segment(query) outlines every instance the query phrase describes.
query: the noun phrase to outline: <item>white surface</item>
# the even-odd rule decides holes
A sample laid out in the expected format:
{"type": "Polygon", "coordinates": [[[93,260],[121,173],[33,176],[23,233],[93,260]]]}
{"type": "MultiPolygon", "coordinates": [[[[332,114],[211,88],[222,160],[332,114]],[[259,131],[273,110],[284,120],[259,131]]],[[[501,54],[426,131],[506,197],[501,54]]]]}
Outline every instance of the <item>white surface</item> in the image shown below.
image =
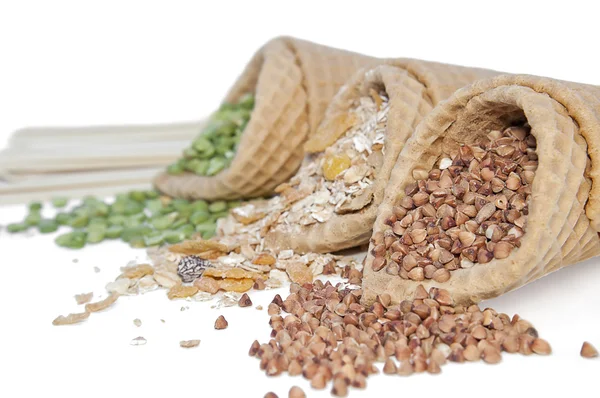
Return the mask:
{"type": "MultiPolygon", "coordinates": [[[[168,301],[164,289],[134,297],[121,297],[113,308],[94,314],[80,325],[54,326],[50,322],[58,315],[79,311],[72,295],[92,291],[97,299],[104,291],[104,285],[118,276],[120,267],[135,259],[144,260],[145,250],[132,249],[119,242],[102,243],[76,252],[54,247],[53,238],[56,234],[39,236],[14,236],[2,231],[0,235],[0,251],[3,257],[3,281],[0,297],[2,320],[2,336],[0,346],[3,380],[0,384],[0,397],[32,397],[51,392],[62,397],[190,396],[205,397],[261,397],[270,390],[285,398],[290,385],[299,385],[312,397],[327,397],[328,391],[310,391],[309,383],[301,377],[267,377],[259,368],[259,359],[248,357],[247,352],[253,339],[268,343],[270,330],[266,309],[275,294],[287,295],[287,289],[250,292],[254,307],[211,309],[215,302],[168,301]],[[229,322],[228,330],[214,331],[214,321],[222,313],[229,322]],[[185,350],[179,347],[179,340],[201,339],[200,347],[185,350]],[[138,336],[147,338],[146,346],[129,346],[130,340],[138,336]],[[135,318],[142,319],[142,327],[132,325],[135,318]],[[263,312],[253,308],[259,304],[264,306],[263,312]],[[94,273],[95,265],[102,270],[94,273]]],[[[408,377],[378,375],[369,378],[366,391],[352,390],[350,397],[371,397],[395,391],[415,397],[424,386],[430,397],[505,397],[508,391],[518,392],[516,396],[595,396],[600,368],[600,359],[588,360],[578,356],[582,342],[587,339],[600,347],[600,322],[598,286],[600,279],[599,260],[593,260],[564,269],[519,290],[482,304],[510,314],[517,313],[534,324],[541,336],[551,343],[554,353],[548,357],[504,354],[503,362],[497,365],[451,363],[443,367],[441,376],[424,374],[408,377]]],[[[0,221],[18,221],[25,213],[24,206],[0,208],[0,221]]]]}
{"type": "MultiPolygon", "coordinates": [[[[550,2],[412,2],[404,6],[397,2],[361,1],[244,2],[58,1],[23,1],[0,1],[0,149],[13,130],[32,125],[78,125],[173,122],[198,119],[213,109],[256,48],[275,35],[289,34],[378,56],[406,56],[600,84],[597,56],[597,14],[588,1],[550,2]]],[[[90,317],[86,324],[53,328],[51,320],[76,308],[72,295],[93,290],[97,295],[117,275],[119,267],[145,252],[114,242],[75,252],[55,248],[52,237],[7,236],[0,232],[3,283],[0,292],[0,397],[65,396],[136,396],[261,397],[269,390],[284,398],[290,385],[296,384],[310,391],[304,378],[267,378],[259,369],[257,360],[246,356],[252,340],[268,341],[270,331],[266,307],[275,291],[252,293],[253,302],[265,306],[263,313],[251,308],[210,309],[210,303],[169,302],[162,291],[120,300],[113,309],[90,317]],[[178,340],[200,338],[201,346],[187,351],[178,347],[178,340]],[[226,331],[214,331],[213,322],[221,312],[230,322],[226,331]],[[131,347],[129,341],[140,334],[149,340],[146,346],[131,347]],[[141,329],[132,324],[134,317],[143,320],[141,329]]],[[[485,304],[510,314],[517,312],[532,322],[555,349],[551,357],[506,355],[503,363],[492,367],[481,364],[447,365],[440,376],[421,375],[408,378],[381,376],[369,378],[367,391],[352,390],[350,397],[385,396],[493,397],[500,396],[597,396],[600,361],[579,358],[580,343],[588,339],[600,348],[600,265],[596,259],[563,270],[519,290],[485,304]]],[[[21,207],[0,207],[0,224],[20,220],[24,213],[21,207]]],[[[328,397],[328,391],[308,395],[328,397]]]]}

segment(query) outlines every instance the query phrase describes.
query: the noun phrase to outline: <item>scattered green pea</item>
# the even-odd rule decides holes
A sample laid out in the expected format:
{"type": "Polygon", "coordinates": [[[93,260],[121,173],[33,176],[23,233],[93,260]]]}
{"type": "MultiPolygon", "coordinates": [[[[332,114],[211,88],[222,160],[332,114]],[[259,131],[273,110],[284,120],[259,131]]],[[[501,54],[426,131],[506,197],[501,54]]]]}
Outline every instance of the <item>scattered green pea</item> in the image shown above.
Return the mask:
{"type": "Polygon", "coordinates": [[[67,213],[61,212],[56,215],[55,220],[59,225],[67,225],[69,222],[71,216],[67,213]]]}
{"type": "Polygon", "coordinates": [[[12,223],[6,226],[7,230],[10,233],[14,233],[23,232],[27,230],[29,226],[25,223],[12,223]]]}
{"type": "Polygon", "coordinates": [[[146,202],[146,209],[147,209],[153,214],[154,214],[158,213],[163,206],[161,200],[159,199],[151,199],[147,201],[146,202]]]}
{"type": "Polygon", "coordinates": [[[207,211],[196,211],[190,216],[189,221],[193,224],[195,225],[206,222],[210,217],[210,213],[207,211]]]}
{"type": "Polygon", "coordinates": [[[191,208],[195,211],[208,211],[208,204],[206,201],[202,200],[196,200],[191,204],[191,208]]]}
{"type": "Polygon", "coordinates": [[[168,174],[173,175],[179,175],[184,173],[185,169],[183,165],[178,163],[176,163],[168,166],[166,170],[168,174]]]}
{"type": "Polygon", "coordinates": [[[150,191],[146,191],[145,194],[148,200],[149,199],[155,199],[159,197],[160,195],[158,191],[154,190],[148,190],[150,191]]]}
{"type": "MultiPolygon", "coordinates": [[[[115,200],[112,204],[90,195],[82,199],[80,204],[67,211],[58,212],[54,219],[43,219],[41,215],[42,203],[36,201],[29,204],[29,213],[23,222],[10,224],[6,228],[7,232],[16,233],[25,231],[33,225],[42,233],[53,233],[61,226],[71,227],[72,231],[56,236],[55,243],[62,247],[76,249],[108,239],[119,239],[128,243],[133,247],[145,247],[159,245],[165,243],[170,244],[180,242],[197,234],[207,239],[215,235],[217,219],[227,216],[230,208],[240,205],[240,201],[217,201],[210,203],[204,200],[169,199],[162,197],[158,191],[133,191],[116,195],[115,200]]],[[[52,203],[55,208],[65,207],[68,203],[67,198],[54,198],[52,203]]],[[[222,124],[232,125],[233,119],[222,124]]]]}
{"type": "Polygon", "coordinates": [[[209,160],[194,159],[190,159],[185,162],[185,169],[198,175],[206,175],[210,164],[209,160]]]}
{"type": "Polygon", "coordinates": [[[223,201],[215,201],[208,206],[208,210],[212,213],[216,213],[221,212],[227,210],[228,207],[227,202],[223,201]]]}
{"type": "Polygon", "coordinates": [[[34,226],[39,224],[42,218],[40,213],[38,212],[40,211],[32,211],[32,212],[28,214],[25,218],[24,222],[29,226],[34,226]]]}
{"type": "Polygon", "coordinates": [[[59,246],[74,249],[79,249],[85,246],[87,238],[87,233],[80,231],[75,231],[67,233],[58,236],[55,240],[56,244],[59,246]]]}
{"type": "Polygon", "coordinates": [[[225,158],[220,156],[219,157],[215,157],[210,160],[209,165],[206,171],[206,175],[209,176],[213,176],[217,174],[228,166],[230,162],[225,158]]]}
{"type": "Polygon", "coordinates": [[[120,214],[115,214],[108,217],[107,220],[109,224],[109,225],[122,226],[126,223],[127,219],[128,218],[120,214]]]}
{"type": "Polygon", "coordinates": [[[144,245],[147,247],[152,246],[156,246],[162,244],[164,239],[162,232],[158,231],[154,231],[150,233],[143,236],[144,241],[144,245]]]}
{"type": "Polygon", "coordinates": [[[101,224],[96,224],[94,225],[90,225],[87,229],[87,241],[90,243],[98,243],[105,239],[106,231],[107,227],[101,224]]]}
{"type": "Polygon", "coordinates": [[[208,239],[213,236],[214,236],[216,231],[216,227],[214,223],[210,222],[202,224],[197,225],[196,224],[195,231],[201,233],[203,239],[208,239]]]}
{"type": "Polygon", "coordinates": [[[81,214],[83,215],[77,215],[69,220],[68,225],[73,228],[82,228],[88,225],[89,221],[89,217],[87,215],[81,214]]]}
{"type": "Polygon", "coordinates": [[[195,227],[193,225],[189,224],[185,224],[177,229],[177,232],[182,232],[184,235],[185,239],[188,239],[192,236],[195,231],[195,227]]]}
{"type": "Polygon", "coordinates": [[[53,207],[58,208],[64,208],[68,203],[68,198],[62,197],[56,197],[51,200],[53,207]]]}
{"type": "Polygon", "coordinates": [[[180,227],[188,223],[188,218],[184,218],[179,216],[173,223],[170,227],[171,230],[175,230],[180,227]]]}
{"type": "Polygon", "coordinates": [[[59,225],[55,220],[43,219],[45,220],[41,220],[38,226],[40,233],[50,233],[54,232],[58,230],[59,225]]]}
{"type": "Polygon", "coordinates": [[[173,231],[165,233],[164,237],[164,241],[169,244],[173,244],[178,243],[184,240],[185,236],[184,232],[178,231],[173,231]]]}
{"type": "Polygon", "coordinates": [[[30,212],[39,212],[42,208],[42,203],[40,202],[35,201],[30,203],[29,204],[28,209],[29,207],[30,212]]]}
{"type": "Polygon", "coordinates": [[[165,230],[171,226],[175,220],[177,216],[177,213],[173,213],[166,215],[157,217],[150,220],[150,223],[155,229],[160,230],[165,230]]]}
{"type": "Polygon", "coordinates": [[[124,228],[120,225],[111,225],[106,229],[105,236],[108,239],[116,239],[120,237],[124,228]]]}

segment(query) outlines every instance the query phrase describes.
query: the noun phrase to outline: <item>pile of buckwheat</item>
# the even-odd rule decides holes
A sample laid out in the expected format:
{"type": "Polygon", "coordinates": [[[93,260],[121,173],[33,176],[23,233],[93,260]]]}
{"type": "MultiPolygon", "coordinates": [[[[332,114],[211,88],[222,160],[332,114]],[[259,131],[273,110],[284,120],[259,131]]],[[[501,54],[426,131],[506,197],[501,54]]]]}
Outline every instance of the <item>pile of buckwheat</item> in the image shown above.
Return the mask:
{"type": "Polygon", "coordinates": [[[538,166],[535,137],[531,135],[529,126],[509,127],[503,131],[492,131],[476,145],[460,145],[452,158],[442,157],[435,168],[430,171],[416,169],[411,173],[416,182],[407,185],[404,190],[405,195],[393,209],[393,214],[384,222],[389,226],[389,230],[374,235],[372,239],[374,260],[372,269],[416,281],[432,279],[439,283],[448,281],[453,270],[487,263],[494,259],[505,259],[520,243],[521,238],[525,232],[532,184],[538,166]]]}
{"type": "Polygon", "coordinates": [[[423,372],[439,374],[442,366],[449,362],[482,361],[494,365],[502,360],[502,352],[547,355],[551,353],[551,347],[530,323],[516,315],[512,317],[489,308],[481,309],[476,305],[467,306],[456,305],[447,290],[432,287],[428,293],[421,285],[417,290],[414,298],[393,305],[388,294],[380,295],[372,306],[366,307],[360,304],[362,292],[359,286],[346,283],[333,284],[319,280],[305,285],[291,284],[289,295],[284,301],[278,294],[268,308],[272,330],[270,342],[261,344],[255,340],[248,354],[260,358],[260,366],[270,377],[286,372],[290,375],[301,375],[310,380],[312,388],[323,389],[332,381],[331,393],[336,396],[346,396],[350,387],[365,388],[368,376],[379,372],[376,363],[383,363],[383,374],[406,376],[423,372]]]}

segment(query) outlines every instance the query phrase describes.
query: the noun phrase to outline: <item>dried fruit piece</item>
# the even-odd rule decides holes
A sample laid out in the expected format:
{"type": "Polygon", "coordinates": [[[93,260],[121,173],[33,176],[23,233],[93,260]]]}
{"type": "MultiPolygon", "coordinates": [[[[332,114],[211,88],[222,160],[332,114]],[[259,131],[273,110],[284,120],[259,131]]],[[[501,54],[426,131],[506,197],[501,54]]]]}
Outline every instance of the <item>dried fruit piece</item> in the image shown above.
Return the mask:
{"type": "Polygon", "coordinates": [[[194,281],[194,285],[200,290],[204,292],[207,292],[211,294],[215,294],[219,291],[220,287],[219,286],[219,282],[215,279],[211,277],[205,275],[200,278],[194,281]]]}
{"type": "Polygon", "coordinates": [[[86,293],[78,294],[74,296],[76,301],[78,305],[85,304],[89,302],[90,302],[93,297],[93,292],[88,292],[90,293],[86,293]]]}
{"type": "Polygon", "coordinates": [[[190,297],[194,295],[198,292],[199,288],[195,286],[174,285],[176,286],[171,287],[167,294],[168,298],[171,300],[182,298],[190,297]]]}
{"type": "Polygon", "coordinates": [[[263,276],[262,274],[249,271],[239,268],[221,269],[223,268],[209,268],[204,271],[203,276],[206,276],[215,278],[219,278],[242,279],[256,279],[263,276]]]}
{"type": "Polygon", "coordinates": [[[369,94],[371,98],[372,98],[376,105],[376,109],[379,111],[383,102],[383,101],[380,95],[375,89],[371,88],[369,90],[369,94]]]}
{"type": "Polygon", "coordinates": [[[224,290],[228,292],[233,292],[242,293],[247,291],[251,289],[254,283],[254,279],[235,279],[227,278],[218,281],[220,289],[224,290]]]}
{"type": "Polygon", "coordinates": [[[200,340],[184,340],[180,341],[180,347],[185,348],[191,348],[199,346],[200,342],[200,340]]]}
{"type": "Polygon", "coordinates": [[[88,303],[85,307],[86,311],[91,312],[96,312],[101,311],[111,306],[118,299],[119,295],[118,293],[111,293],[110,295],[103,300],[93,303],[88,303]]]}
{"type": "Polygon", "coordinates": [[[53,320],[52,324],[56,326],[73,324],[81,322],[85,320],[90,316],[90,312],[86,311],[82,313],[71,313],[66,316],[59,316],[53,320]]]}
{"type": "Polygon", "coordinates": [[[346,170],[351,166],[351,160],[348,155],[344,154],[335,154],[333,155],[329,155],[324,159],[322,169],[323,175],[327,180],[332,181],[341,173],[346,170]]]}
{"type": "Polygon", "coordinates": [[[228,323],[226,319],[225,319],[223,315],[220,315],[215,322],[214,328],[218,330],[222,330],[227,328],[228,327],[228,323]]]}
{"type": "Polygon", "coordinates": [[[217,251],[223,253],[227,253],[228,249],[227,246],[219,242],[212,240],[189,240],[181,243],[175,244],[168,247],[168,250],[173,253],[177,253],[187,255],[198,255],[205,252],[212,251],[217,251]]]}
{"type": "Polygon", "coordinates": [[[267,253],[261,253],[252,260],[253,265],[254,264],[259,265],[273,265],[277,262],[276,261],[275,257],[267,253]]]}
{"type": "Polygon", "coordinates": [[[248,225],[253,223],[265,217],[266,213],[258,210],[255,205],[249,204],[248,205],[237,207],[231,210],[231,214],[236,220],[244,225],[248,225]]]}
{"type": "Polygon", "coordinates": [[[151,275],[154,273],[154,269],[151,265],[147,264],[141,264],[130,267],[126,267],[121,271],[123,271],[119,278],[139,279],[147,275],[151,275]]]}
{"type": "Polygon", "coordinates": [[[355,113],[343,112],[333,117],[327,118],[325,122],[321,124],[314,135],[306,141],[304,148],[306,152],[312,153],[321,152],[325,150],[338,140],[351,127],[360,121],[358,117],[355,113]]]}
{"type": "Polygon", "coordinates": [[[583,343],[580,353],[581,356],[585,358],[593,358],[598,357],[599,354],[595,347],[590,343],[586,341],[586,342],[583,343]]]}
{"type": "Polygon", "coordinates": [[[294,262],[296,261],[288,263],[286,267],[286,271],[288,275],[292,281],[299,284],[310,283],[313,281],[313,275],[309,267],[300,262],[294,262]]]}

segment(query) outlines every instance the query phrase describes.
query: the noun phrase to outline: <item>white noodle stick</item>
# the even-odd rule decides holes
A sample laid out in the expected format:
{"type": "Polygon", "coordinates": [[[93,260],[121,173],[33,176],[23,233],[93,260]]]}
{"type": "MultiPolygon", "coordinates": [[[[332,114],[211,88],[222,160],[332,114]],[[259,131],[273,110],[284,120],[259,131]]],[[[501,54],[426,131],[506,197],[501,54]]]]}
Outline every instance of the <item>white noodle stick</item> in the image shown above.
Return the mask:
{"type": "Polygon", "coordinates": [[[189,145],[189,141],[176,141],[159,143],[153,142],[131,143],[124,144],[112,143],[105,143],[97,145],[82,146],[76,145],[63,145],[53,148],[39,148],[26,150],[11,148],[6,149],[0,153],[0,162],[17,161],[25,157],[31,159],[40,159],[40,160],[56,158],[78,158],[99,157],[119,155],[127,155],[133,158],[137,156],[142,157],[155,154],[161,156],[175,154],[180,154],[182,150],[189,145]]]}
{"type": "Polygon", "coordinates": [[[173,134],[166,136],[151,136],[134,134],[118,135],[108,134],[102,137],[98,136],[86,137],[84,136],[68,138],[62,137],[48,137],[41,139],[12,142],[7,148],[19,150],[33,150],[66,146],[92,147],[99,145],[133,145],[139,143],[154,143],[158,144],[162,143],[185,142],[189,144],[192,140],[199,135],[199,132],[191,134],[173,134]]]}
{"type": "Polygon", "coordinates": [[[10,182],[4,184],[0,184],[0,195],[11,193],[61,190],[77,188],[119,185],[135,183],[149,183],[151,180],[161,169],[152,168],[151,169],[133,170],[124,170],[109,172],[96,172],[55,174],[55,175],[21,177],[20,179],[14,179],[10,182]]]}
{"type": "Polygon", "coordinates": [[[0,205],[4,205],[26,203],[33,201],[47,201],[58,196],[62,196],[75,199],[90,195],[101,197],[108,197],[116,194],[133,190],[144,190],[151,189],[151,183],[127,183],[119,185],[102,186],[102,187],[67,189],[62,190],[46,191],[26,192],[10,194],[4,194],[0,195],[0,205]]]}
{"type": "Polygon", "coordinates": [[[200,130],[206,123],[206,119],[198,121],[165,124],[143,125],[126,125],[75,127],[33,127],[21,129],[14,132],[9,142],[18,141],[25,141],[39,139],[50,136],[54,138],[63,137],[70,138],[84,136],[103,136],[109,134],[113,135],[142,134],[161,136],[167,136],[171,134],[177,134],[192,135],[200,130]]]}

